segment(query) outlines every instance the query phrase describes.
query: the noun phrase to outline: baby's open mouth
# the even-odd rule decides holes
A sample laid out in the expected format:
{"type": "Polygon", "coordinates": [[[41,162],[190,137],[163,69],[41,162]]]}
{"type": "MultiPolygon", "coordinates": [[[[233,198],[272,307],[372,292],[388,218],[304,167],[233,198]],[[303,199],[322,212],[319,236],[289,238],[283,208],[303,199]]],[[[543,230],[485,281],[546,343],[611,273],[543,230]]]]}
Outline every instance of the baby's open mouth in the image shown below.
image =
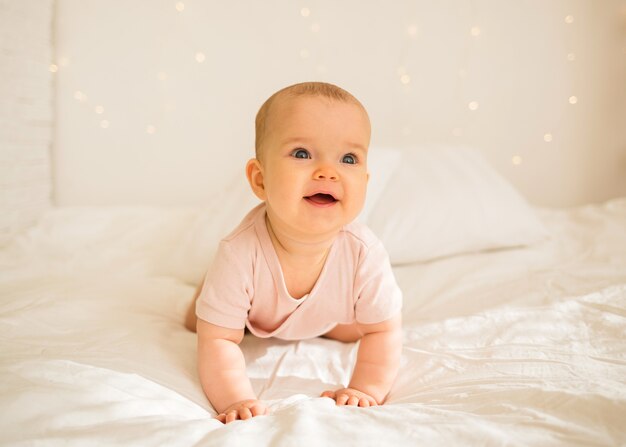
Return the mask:
{"type": "Polygon", "coordinates": [[[334,196],[330,195],[331,194],[320,193],[316,193],[316,194],[309,196],[305,196],[304,198],[309,201],[319,205],[327,205],[333,203],[337,201],[334,196]]]}

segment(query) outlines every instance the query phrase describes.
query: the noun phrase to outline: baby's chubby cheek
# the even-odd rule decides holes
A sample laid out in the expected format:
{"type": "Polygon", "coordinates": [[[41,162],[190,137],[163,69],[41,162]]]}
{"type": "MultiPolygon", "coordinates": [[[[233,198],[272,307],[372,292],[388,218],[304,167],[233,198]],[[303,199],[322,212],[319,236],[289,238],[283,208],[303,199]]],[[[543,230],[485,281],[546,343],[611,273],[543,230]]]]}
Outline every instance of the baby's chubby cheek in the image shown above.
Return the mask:
{"type": "Polygon", "coordinates": [[[354,203],[354,207],[357,208],[357,212],[360,212],[364,205],[366,197],[367,188],[367,184],[364,184],[355,191],[352,192],[351,197],[351,198],[354,203]]]}

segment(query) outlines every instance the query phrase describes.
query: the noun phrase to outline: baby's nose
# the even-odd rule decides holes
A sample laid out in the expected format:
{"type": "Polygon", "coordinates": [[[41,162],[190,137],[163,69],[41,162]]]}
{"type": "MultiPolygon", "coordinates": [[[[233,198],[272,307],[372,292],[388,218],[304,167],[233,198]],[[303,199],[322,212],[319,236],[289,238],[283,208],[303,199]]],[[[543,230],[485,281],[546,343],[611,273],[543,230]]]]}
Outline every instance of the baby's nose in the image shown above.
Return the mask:
{"type": "Polygon", "coordinates": [[[314,178],[318,180],[329,180],[336,181],[338,178],[337,172],[329,165],[320,166],[315,172],[314,178]]]}

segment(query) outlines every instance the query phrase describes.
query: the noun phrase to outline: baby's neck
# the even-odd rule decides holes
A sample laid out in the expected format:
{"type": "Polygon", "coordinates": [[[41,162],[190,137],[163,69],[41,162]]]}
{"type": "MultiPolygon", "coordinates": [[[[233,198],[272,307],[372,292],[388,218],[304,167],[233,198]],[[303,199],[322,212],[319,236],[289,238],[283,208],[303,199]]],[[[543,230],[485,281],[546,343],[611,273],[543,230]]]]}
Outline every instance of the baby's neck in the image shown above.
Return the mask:
{"type": "Polygon", "coordinates": [[[288,257],[292,261],[301,261],[304,263],[312,262],[314,264],[324,260],[338,233],[319,235],[311,237],[304,237],[301,235],[294,235],[280,229],[273,225],[268,216],[266,214],[265,219],[267,228],[273,245],[280,258],[288,257]]]}
{"type": "Polygon", "coordinates": [[[331,247],[338,233],[323,235],[308,235],[283,229],[278,225],[273,225],[267,214],[265,220],[269,235],[280,264],[286,288],[291,298],[298,299],[310,293],[317,281],[322,271],[331,247]]]}

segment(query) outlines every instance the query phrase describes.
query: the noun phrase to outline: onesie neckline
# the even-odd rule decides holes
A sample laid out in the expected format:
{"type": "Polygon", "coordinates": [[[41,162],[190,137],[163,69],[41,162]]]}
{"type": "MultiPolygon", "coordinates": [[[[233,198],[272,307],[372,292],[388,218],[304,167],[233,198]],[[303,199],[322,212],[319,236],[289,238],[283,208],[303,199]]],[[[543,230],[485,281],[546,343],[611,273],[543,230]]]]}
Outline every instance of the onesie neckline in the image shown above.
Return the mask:
{"type": "Polygon", "coordinates": [[[292,297],[287,289],[279,259],[270,237],[265,218],[266,214],[266,207],[261,206],[255,220],[255,229],[260,242],[261,247],[274,280],[277,289],[282,297],[300,305],[315,295],[325,277],[334,256],[338,235],[330,246],[329,251],[321,271],[314,285],[308,293],[298,299],[292,297]]]}

